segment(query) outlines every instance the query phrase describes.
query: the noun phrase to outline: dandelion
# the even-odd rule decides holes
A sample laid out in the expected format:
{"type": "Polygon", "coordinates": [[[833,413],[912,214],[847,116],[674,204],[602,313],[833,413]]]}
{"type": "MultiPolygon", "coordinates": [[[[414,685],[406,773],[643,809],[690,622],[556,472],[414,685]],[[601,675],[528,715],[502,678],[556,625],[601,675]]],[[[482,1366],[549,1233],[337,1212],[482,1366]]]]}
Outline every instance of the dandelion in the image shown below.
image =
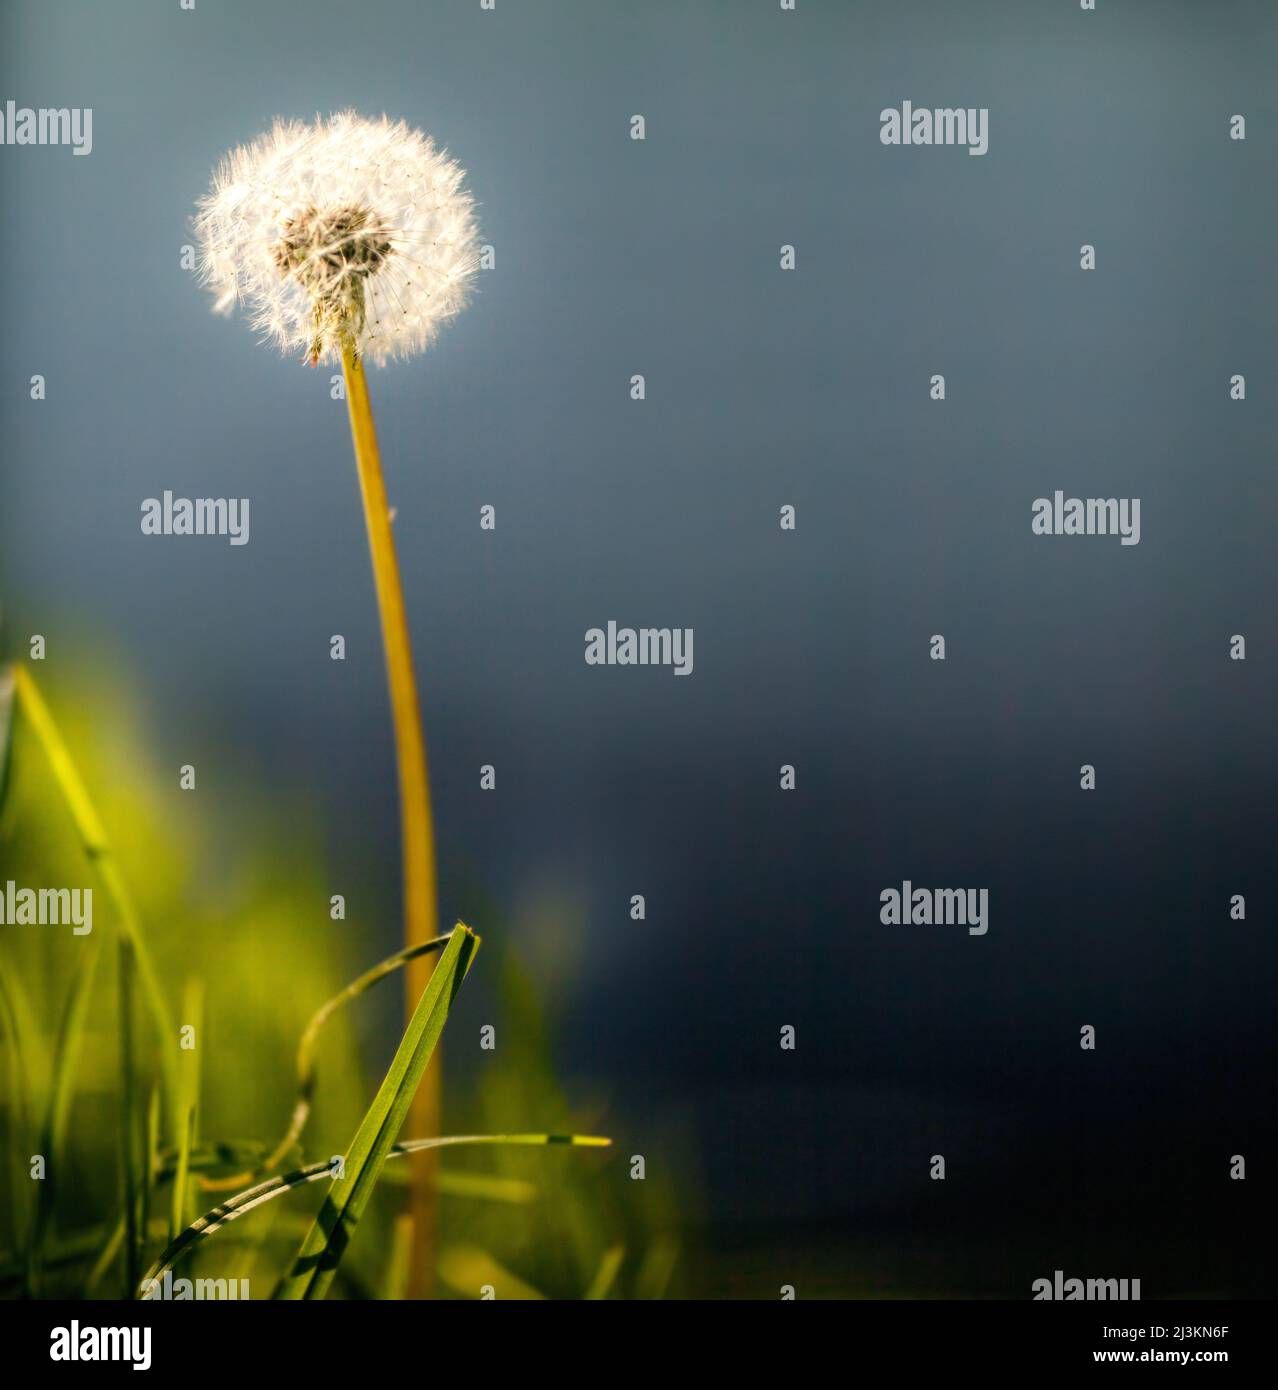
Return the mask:
{"type": "MultiPolygon", "coordinates": [[[[434,341],[441,326],[464,306],[478,259],[472,197],[463,189],[464,171],[426,136],[401,122],[366,119],[347,111],[309,125],[280,119],[269,133],[225,158],[196,217],[203,281],[214,291],[220,312],[243,304],[258,331],[286,351],[300,351],[310,364],[341,361],[382,627],[396,743],[401,821],[405,946],[418,947],[438,936],[435,854],[425,744],[402,587],[363,361],[381,364],[422,351],[434,341]]],[[[409,1291],[420,1296],[429,1289],[433,1259],[433,1154],[419,1154],[411,1198],[415,1235],[409,1291]]],[[[425,1135],[439,1132],[438,1067],[417,1092],[411,1113],[414,1128],[425,1135]]],[[[430,963],[421,956],[408,973],[406,1005],[410,1016],[430,974],[430,963]]]]}
{"type": "Polygon", "coordinates": [[[425,135],[390,119],[368,120],[348,112],[311,124],[280,120],[269,133],[225,158],[196,217],[203,281],[214,291],[219,312],[244,305],[255,328],[285,351],[301,351],[311,363],[339,361],[346,345],[377,365],[422,351],[433,342],[441,326],[465,305],[477,261],[477,236],[472,199],[463,187],[464,171],[425,135]]]}

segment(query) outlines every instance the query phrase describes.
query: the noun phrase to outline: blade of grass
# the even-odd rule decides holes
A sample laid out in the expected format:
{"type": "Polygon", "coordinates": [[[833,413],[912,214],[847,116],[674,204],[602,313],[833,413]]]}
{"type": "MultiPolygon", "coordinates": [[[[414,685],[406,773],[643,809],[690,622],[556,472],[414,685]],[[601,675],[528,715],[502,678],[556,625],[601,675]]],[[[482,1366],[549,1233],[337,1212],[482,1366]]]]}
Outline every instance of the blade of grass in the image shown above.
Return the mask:
{"type": "Polygon", "coordinates": [[[38,1152],[46,1159],[46,1175],[38,1188],[29,1264],[29,1282],[37,1297],[43,1268],[45,1243],[51,1227],[66,1146],[66,1136],[72,1088],[84,1032],[87,1008],[102,948],[97,940],[91,937],[82,949],[60,1021],[54,1056],[53,1073],[38,1142],[38,1152]]]}
{"type": "Polygon", "coordinates": [[[9,1111],[8,1142],[14,1237],[18,1251],[22,1253],[24,1267],[29,1270],[31,1243],[35,1220],[35,1197],[29,1165],[33,1139],[31,1127],[32,1108],[29,1065],[26,1059],[27,1047],[24,1039],[36,1036],[30,1026],[29,1009],[19,981],[13,972],[0,970],[0,1025],[8,1042],[7,1051],[9,1064],[8,1107],[9,1111]]]}
{"type": "Polygon", "coordinates": [[[346,1154],[342,1175],[333,1181],[333,1186],[276,1297],[287,1299],[324,1297],[369,1199],[387,1155],[403,1125],[415,1093],[478,946],[478,938],[463,923],[457,923],[419,1001],[385,1077],[346,1154]]]}
{"type": "MultiPolygon", "coordinates": [[[[163,1277],[192,1246],[252,1211],[294,1189],[332,1176],[332,1165],[326,1159],[289,1173],[272,1177],[228,1199],[192,1223],[173,1240],[141,1280],[144,1289],[163,1277]]],[[[401,1141],[393,1145],[386,1155],[387,1159],[434,1149],[469,1145],[607,1147],[612,1140],[599,1136],[543,1134],[499,1134],[450,1136],[401,1141]]]]}
{"type": "Polygon", "coordinates": [[[139,1220],[138,1267],[144,1257],[148,1233],[151,1225],[151,1211],[156,1190],[159,1168],[159,1138],[160,1094],[158,1088],[153,1087],[149,1096],[146,1112],[145,1146],[141,1168],[141,1189],[139,1203],[139,1220]]]}
{"type": "MultiPolygon", "coordinates": [[[[135,956],[139,979],[156,1031],[170,1125],[175,1125],[177,1082],[176,1036],[168,1009],[141,932],[140,917],[101,821],[70,753],[33,677],[25,665],[18,664],[12,669],[17,702],[42,747],[78,833],[87,858],[95,868],[112,903],[119,931],[129,941],[135,956]]],[[[91,974],[84,987],[92,983],[91,974]]]]}
{"type": "MultiPolygon", "coordinates": [[[[32,1136],[30,1127],[31,1105],[29,1074],[24,1061],[24,1026],[18,1017],[20,988],[16,977],[9,984],[0,970],[0,1022],[9,1041],[10,1102],[11,1122],[8,1147],[13,1160],[11,1170],[15,1239],[29,1277],[31,1256],[31,1239],[35,1226],[35,1212],[32,1208],[24,1230],[19,1213],[29,1212],[30,1174],[23,1159],[23,1150],[30,1152],[32,1136]]],[[[8,787],[9,751],[12,732],[15,684],[12,667],[0,668],[0,814],[4,807],[8,787]]]]}
{"type": "Polygon", "coordinates": [[[140,1187],[137,1157],[137,1104],[132,1012],[134,963],[130,942],[122,935],[118,941],[119,1001],[119,1061],[121,1076],[120,1117],[120,1154],[124,1212],[126,1225],[124,1249],[125,1298],[131,1298],[138,1282],[140,1237],[139,1233],[140,1187]]]}
{"type": "Polygon", "coordinates": [[[676,1239],[668,1234],[657,1234],[649,1244],[634,1283],[634,1297],[647,1300],[660,1300],[664,1297],[679,1259],[679,1245],[676,1239]]]}
{"type": "MultiPolygon", "coordinates": [[[[16,971],[0,969],[0,1007],[9,1018],[13,1048],[11,1059],[21,1059],[22,1071],[14,1077],[14,1094],[29,1123],[33,1123],[38,1107],[36,1098],[47,1090],[50,1074],[50,1060],[47,1049],[43,1044],[43,1031],[38,1024],[30,998],[16,971]]],[[[23,1130],[27,1140],[35,1136],[28,1130],[23,1130]]]]}
{"type": "MultiPolygon", "coordinates": [[[[136,967],[156,1032],[170,1124],[175,1123],[177,1081],[174,1032],[159,984],[141,935],[139,916],[96,809],[40,690],[27,668],[20,664],[13,668],[14,695],[44,752],[88,858],[102,882],[113,905],[121,949],[121,988],[136,967]]],[[[84,948],[63,1017],[43,1137],[50,1176],[42,1186],[33,1238],[32,1275],[38,1279],[42,1245],[51,1223],[55,1185],[53,1174],[61,1158],[69,1102],[87,1005],[95,978],[99,952],[95,943],[84,948]]],[[[126,1192],[136,1193],[134,1117],[131,1081],[126,1091],[123,1117],[126,1133],[122,1149],[126,1192]]],[[[138,1258],[133,1238],[126,1241],[126,1271],[138,1258]]],[[[126,1223],[136,1223],[136,1208],[126,1208],[126,1223]]],[[[121,1038],[124,1042],[124,1007],[121,1001],[121,1038]]]]}
{"type": "Polygon", "coordinates": [[[24,665],[14,667],[15,688],[18,702],[42,747],[79,835],[87,858],[95,867],[112,902],[121,932],[128,938],[135,955],[138,974],[160,1043],[160,1056],[170,1103],[177,1090],[176,1039],[169,1011],[142,936],[140,918],[110,842],[69,751],[34,680],[24,665]]]}
{"type": "Polygon", "coordinates": [[[109,1237],[102,1245],[99,1255],[84,1285],[84,1294],[86,1298],[93,1296],[99,1284],[113,1264],[124,1242],[126,1231],[126,1217],[121,1215],[109,1237]]]}
{"type": "Polygon", "coordinates": [[[591,1284],[585,1295],[586,1301],[596,1301],[605,1299],[613,1285],[620,1270],[624,1259],[625,1249],[624,1245],[616,1245],[606,1252],[591,1284]]]}
{"type": "Polygon", "coordinates": [[[15,702],[15,680],[13,667],[0,668],[0,811],[3,810],[8,787],[10,762],[9,753],[13,727],[13,713],[15,702]]]}
{"type": "Polygon", "coordinates": [[[300,1039],[297,1053],[298,1093],[288,1130],[267,1158],[254,1170],[215,1179],[206,1179],[201,1184],[203,1191],[237,1190],[276,1169],[298,1141],[311,1112],[317,1076],[316,1047],[324,1024],[340,1007],[357,998],[380,981],[422,955],[444,950],[452,934],[447,934],[418,945],[403,949],[372,967],[323,1004],[310,1019],[300,1039]]]}
{"type": "MultiPolygon", "coordinates": [[[[243,1236],[238,1253],[227,1261],[228,1277],[247,1280],[249,1289],[256,1283],[261,1287],[271,1287],[278,1275],[278,1260],[274,1253],[280,1241],[292,1244],[301,1239],[308,1227],[304,1213],[286,1211],[282,1204],[272,1206],[243,1236]]],[[[227,1243],[234,1245],[237,1233],[233,1233],[227,1243]]]]}
{"type": "Polygon", "coordinates": [[[202,1034],[203,988],[199,981],[193,979],[188,981],[184,990],[182,1016],[186,1025],[192,1028],[195,1046],[184,1055],[181,1071],[181,1088],[179,1098],[179,1145],[170,1204],[168,1239],[172,1240],[184,1226],[191,1151],[194,1145],[200,1080],[199,1044],[202,1034]]]}

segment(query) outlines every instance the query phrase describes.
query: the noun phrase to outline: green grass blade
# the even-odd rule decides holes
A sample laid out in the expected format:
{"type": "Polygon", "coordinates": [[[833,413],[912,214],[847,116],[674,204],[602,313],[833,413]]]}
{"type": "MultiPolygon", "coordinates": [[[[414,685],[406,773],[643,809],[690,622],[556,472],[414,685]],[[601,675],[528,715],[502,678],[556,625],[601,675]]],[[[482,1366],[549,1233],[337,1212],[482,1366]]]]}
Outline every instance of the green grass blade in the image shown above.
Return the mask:
{"type": "Polygon", "coordinates": [[[35,1036],[28,1005],[19,980],[13,972],[0,969],[0,1035],[7,1039],[9,1124],[7,1129],[12,1219],[15,1241],[23,1256],[24,1267],[29,1271],[35,1219],[35,1195],[28,1157],[33,1151],[31,1073],[28,1059],[29,1043],[35,1036]]]}
{"type": "Polygon", "coordinates": [[[194,1145],[200,1084],[199,1044],[202,1038],[203,989],[200,982],[191,979],[184,990],[182,1015],[185,1025],[192,1028],[196,1046],[184,1054],[181,1069],[178,1110],[179,1143],[171,1199],[168,1237],[171,1242],[185,1224],[186,1199],[192,1149],[194,1145]]]}
{"type": "Polygon", "coordinates": [[[156,1031],[169,1121],[175,1127],[178,1080],[176,1051],[177,1037],[159,982],[142,936],[140,918],[110,842],[75,763],[41,693],[27,667],[20,664],[12,669],[17,702],[43,749],[88,858],[98,874],[113,905],[119,930],[131,945],[142,990],[156,1031]]]}
{"type": "Polygon", "coordinates": [[[613,1285],[622,1266],[625,1250],[624,1245],[616,1245],[605,1253],[590,1287],[584,1296],[587,1301],[598,1301],[606,1298],[613,1285]]]}
{"type": "Polygon", "coordinates": [[[54,1054],[55,1058],[47,1102],[36,1149],[46,1159],[46,1177],[38,1185],[35,1220],[31,1240],[29,1279],[34,1293],[38,1296],[47,1235],[50,1229],[63,1164],[66,1157],[66,1136],[73,1083],[84,1034],[87,1008],[103,947],[91,936],[82,950],[62,1013],[54,1054]]]}
{"type": "Polygon", "coordinates": [[[651,1241],[645,1253],[635,1280],[633,1297],[645,1300],[662,1300],[665,1296],[680,1256],[679,1244],[672,1234],[658,1233],[651,1241]]]}
{"type": "Polygon", "coordinates": [[[373,966],[327,1001],[311,1017],[300,1039],[297,1054],[298,1092],[288,1129],[272,1151],[254,1170],[204,1182],[205,1191],[235,1190],[253,1182],[276,1169],[298,1142],[311,1112],[317,1077],[316,1046],[324,1025],[339,1008],[363,994],[374,985],[422,955],[444,950],[451,938],[450,933],[400,951],[373,966]]]}
{"type": "Polygon", "coordinates": [[[297,1063],[299,1084],[298,1099],[290,1129],[264,1165],[268,1170],[276,1165],[298,1139],[308,1116],[315,1088],[317,1066],[315,1052],[319,1035],[328,1018],[342,1006],[360,996],[374,985],[397,971],[411,961],[425,954],[445,951],[451,939],[451,933],[402,950],[375,965],[321,1006],[311,1018],[299,1041],[297,1063]]]}
{"type": "Polygon", "coordinates": [[[139,1252],[140,1244],[139,1220],[142,1198],[137,1139],[138,1119],[132,1012],[134,963],[129,940],[122,935],[117,942],[119,995],[119,1063],[121,1075],[120,1114],[120,1152],[123,1208],[126,1222],[124,1261],[125,1298],[132,1298],[140,1272],[139,1252]]]}
{"type": "MultiPolygon", "coordinates": [[[[144,1158],[141,1170],[141,1188],[139,1230],[139,1273],[141,1259],[145,1254],[147,1237],[151,1224],[151,1213],[156,1193],[159,1168],[160,1137],[159,1133],[161,1100],[158,1087],[152,1089],[147,1103],[144,1158]]],[[[135,1290],[130,1289],[130,1298],[135,1290]]]]}
{"type": "MultiPolygon", "coordinates": [[[[231,1222],[296,1188],[331,1177],[331,1164],[327,1161],[321,1161],[283,1175],[274,1176],[230,1198],[195,1221],[173,1240],[141,1280],[144,1289],[162,1278],[192,1246],[215,1233],[231,1222]]],[[[392,1146],[387,1155],[388,1159],[429,1149],[474,1145],[608,1147],[612,1140],[599,1136],[524,1133],[514,1134],[447,1136],[403,1141],[392,1146]]]]}
{"type": "Polygon", "coordinates": [[[276,1297],[287,1299],[323,1298],[370,1198],[384,1162],[406,1118],[410,1103],[437,1043],[478,944],[478,938],[463,923],[457,923],[420,999],[385,1077],[346,1154],[342,1175],[333,1181],[332,1187],[276,1297]]]}
{"type": "Polygon", "coordinates": [[[0,668],[0,811],[3,811],[9,780],[9,752],[13,726],[13,713],[15,702],[15,677],[13,667],[0,668]]]}
{"type": "Polygon", "coordinates": [[[124,1242],[126,1231],[126,1218],[122,1213],[108,1239],[101,1246],[100,1252],[84,1284],[84,1297],[89,1298],[95,1296],[97,1288],[114,1262],[124,1242]]]}
{"type": "MultiPolygon", "coordinates": [[[[22,1157],[24,1151],[29,1152],[32,1135],[30,1128],[31,1103],[27,1071],[23,1059],[23,1027],[18,1018],[14,990],[6,987],[4,972],[0,970],[0,1021],[7,1039],[10,1064],[10,1121],[9,1147],[12,1157],[12,1194],[15,1234],[20,1250],[25,1242],[24,1265],[29,1272],[35,1216],[32,1210],[28,1228],[24,1231],[19,1225],[19,1213],[27,1211],[31,1180],[22,1157]]],[[[9,782],[9,753],[13,724],[15,681],[12,667],[0,668],[0,815],[3,811],[9,782]]]]}

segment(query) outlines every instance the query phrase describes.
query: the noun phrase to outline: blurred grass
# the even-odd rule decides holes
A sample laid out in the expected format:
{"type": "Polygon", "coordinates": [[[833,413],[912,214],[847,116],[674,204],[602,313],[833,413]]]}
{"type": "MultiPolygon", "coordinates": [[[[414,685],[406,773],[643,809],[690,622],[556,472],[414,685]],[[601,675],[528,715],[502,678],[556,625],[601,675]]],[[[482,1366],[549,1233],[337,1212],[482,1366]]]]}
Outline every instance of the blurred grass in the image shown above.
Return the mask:
{"type": "MultiPolygon", "coordinates": [[[[153,761],[144,707],[118,678],[101,670],[51,682],[39,671],[44,700],[95,813],[126,896],[95,893],[93,934],[76,938],[67,927],[0,927],[0,1117],[7,1201],[0,1203],[0,1292],[6,1296],[113,1297],[160,1253],[181,1226],[215,1203],[201,1184],[264,1166],[297,1104],[297,1048],[314,1011],[372,965],[368,943],[351,922],[331,920],[321,829],[307,804],[267,786],[254,786],[234,827],[208,825],[189,796],[175,815],[173,781],[153,761]],[[134,950],[142,940],[160,1009],[144,979],[121,1032],[120,989],[129,995],[131,952],[101,952],[114,938],[134,950]],[[160,1052],[158,1015],[171,1017],[171,1065],[160,1052]],[[66,1092],[57,1092],[58,1058],[66,1059],[66,1092]],[[43,1181],[31,1176],[36,1153],[47,1162],[43,1181]]],[[[629,1181],[624,1143],[619,1150],[449,1148],[440,1179],[440,1273],[449,1293],[476,1298],[487,1283],[503,1298],[528,1288],[545,1297],[659,1297],[677,1288],[680,1217],[669,1180],[629,1181]]],[[[520,927],[485,920],[486,1022],[495,1022],[503,1045],[470,1061],[464,1085],[444,1087],[446,1132],[624,1131],[624,1122],[604,1104],[573,1105],[556,1079],[548,1020],[527,972],[509,945],[520,927]]],[[[0,861],[0,885],[98,887],[86,858],[83,810],[52,774],[36,730],[11,713],[0,688],[0,861]]],[[[385,1043],[369,1042],[370,1024],[398,1014],[398,994],[387,990],[334,1011],[315,1047],[313,1105],[287,1156],[289,1163],[322,1162],[345,1149],[386,1068],[385,1043]]],[[[199,1244],[176,1272],[188,1278],[249,1278],[254,1298],[267,1298],[299,1247],[323,1195],[314,1183],[199,1244]]],[[[388,1297],[403,1287],[404,1254],[394,1239],[405,1186],[392,1164],[376,1187],[333,1290],[337,1296],[388,1297]]],[[[578,923],[561,923],[556,951],[568,957],[578,923]]],[[[366,897],[386,895],[375,881],[366,897]]]]}

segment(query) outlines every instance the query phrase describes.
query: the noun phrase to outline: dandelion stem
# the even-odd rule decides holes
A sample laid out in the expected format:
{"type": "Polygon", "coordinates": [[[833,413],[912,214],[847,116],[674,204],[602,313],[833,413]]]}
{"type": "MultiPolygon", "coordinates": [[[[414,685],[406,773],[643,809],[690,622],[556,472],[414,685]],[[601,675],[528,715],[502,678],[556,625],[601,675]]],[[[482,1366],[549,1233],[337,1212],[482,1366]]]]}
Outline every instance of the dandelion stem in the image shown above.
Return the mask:
{"type": "MultiPolygon", "coordinates": [[[[350,338],[341,349],[346,394],[381,622],[397,755],[400,805],[405,949],[421,945],[438,935],[435,849],[425,743],[404,599],[373,417],[363,365],[350,338]]],[[[426,1298],[432,1292],[435,1250],[435,1184],[439,1158],[433,1149],[415,1153],[409,1205],[414,1235],[407,1292],[410,1298],[426,1298]]],[[[438,1134],[440,1114],[439,1063],[425,1074],[411,1105],[409,1124],[420,1135],[438,1134]]],[[[435,963],[424,955],[414,960],[405,972],[405,1014],[410,1019],[435,963]]]]}

